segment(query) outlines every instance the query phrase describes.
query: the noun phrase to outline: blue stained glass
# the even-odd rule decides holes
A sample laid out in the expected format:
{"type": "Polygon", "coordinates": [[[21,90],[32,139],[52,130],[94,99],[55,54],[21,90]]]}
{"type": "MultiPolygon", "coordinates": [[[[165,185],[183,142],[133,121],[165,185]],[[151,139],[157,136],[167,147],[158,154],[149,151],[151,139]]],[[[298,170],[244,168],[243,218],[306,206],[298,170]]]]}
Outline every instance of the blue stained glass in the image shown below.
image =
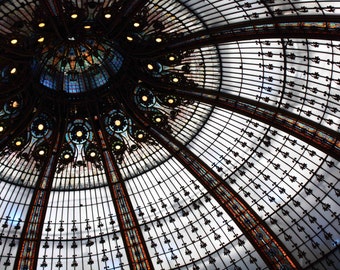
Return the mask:
{"type": "Polygon", "coordinates": [[[52,67],[53,71],[51,75],[51,69],[49,68],[42,69],[40,77],[40,83],[47,88],[55,90],[62,87],[62,91],[69,93],[80,93],[93,90],[103,86],[109,81],[109,77],[113,74],[116,74],[121,69],[123,62],[123,58],[121,54],[113,48],[113,44],[103,43],[99,43],[92,40],[87,40],[83,43],[66,47],[62,44],[58,49],[58,53],[52,55],[46,54],[47,59],[46,60],[47,66],[52,67]]]}
{"type": "Polygon", "coordinates": [[[95,74],[94,80],[96,84],[97,87],[99,87],[103,85],[107,82],[108,78],[107,73],[103,74],[105,73],[100,73],[96,75],[95,74]]]}
{"type": "Polygon", "coordinates": [[[44,86],[48,88],[53,89],[55,90],[56,88],[56,82],[52,77],[51,75],[46,72],[40,77],[40,83],[44,86]]]}
{"type": "Polygon", "coordinates": [[[91,88],[97,88],[103,86],[108,81],[108,77],[109,77],[107,72],[103,70],[102,71],[102,72],[95,74],[90,74],[92,75],[88,77],[91,88]]]}
{"type": "Polygon", "coordinates": [[[120,55],[116,54],[115,56],[114,54],[109,64],[114,72],[117,73],[120,69],[122,65],[123,61],[123,57],[120,55]]]}
{"type": "Polygon", "coordinates": [[[75,56],[75,53],[74,48],[70,48],[69,55],[71,56],[75,56]]]}
{"type": "Polygon", "coordinates": [[[69,75],[64,77],[64,91],[68,93],[78,93],[85,92],[85,86],[81,76],[77,75],[79,74],[74,74],[71,76],[69,75]]]}

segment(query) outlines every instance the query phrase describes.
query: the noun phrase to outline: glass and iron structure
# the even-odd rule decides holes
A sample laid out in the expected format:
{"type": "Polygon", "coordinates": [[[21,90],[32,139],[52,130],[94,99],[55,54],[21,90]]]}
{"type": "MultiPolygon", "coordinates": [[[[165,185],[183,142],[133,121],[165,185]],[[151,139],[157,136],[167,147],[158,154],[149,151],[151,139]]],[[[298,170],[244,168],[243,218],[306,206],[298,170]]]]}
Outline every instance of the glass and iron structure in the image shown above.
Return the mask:
{"type": "Polygon", "coordinates": [[[179,269],[183,270],[340,269],[340,206],[340,1],[253,0],[0,0],[0,268],[7,270],[59,269],[124,270],[131,269],[148,270],[179,269]]]}

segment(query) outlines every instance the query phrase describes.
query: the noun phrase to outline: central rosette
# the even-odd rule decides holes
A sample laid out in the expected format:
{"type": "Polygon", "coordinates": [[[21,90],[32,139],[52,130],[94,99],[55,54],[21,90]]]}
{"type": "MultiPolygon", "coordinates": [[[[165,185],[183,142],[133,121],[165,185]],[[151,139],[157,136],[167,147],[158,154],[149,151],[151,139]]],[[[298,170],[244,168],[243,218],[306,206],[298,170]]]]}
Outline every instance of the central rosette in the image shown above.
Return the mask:
{"type": "MultiPolygon", "coordinates": [[[[60,138],[61,143],[57,152],[57,174],[73,172],[78,167],[103,168],[107,153],[123,168],[128,168],[125,173],[129,176],[151,169],[170,157],[149,133],[150,128],[159,132],[165,132],[187,144],[197,134],[210,113],[204,104],[190,100],[186,92],[191,90],[203,88],[217,88],[219,75],[219,58],[216,50],[212,47],[207,52],[196,49],[171,50],[172,42],[183,35],[167,28],[174,20],[174,15],[153,6],[143,9],[124,23],[114,18],[120,14],[120,8],[116,6],[104,8],[102,2],[85,5],[81,7],[74,6],[72,1],[66,1],[64,9],[57,11],[52,18],[48,18],[43,6],[38,6],[33,20],[28,22],[30,32],[23,36],[12,34],[7,42],[29,62],[25,68],[8,62],[2,75],[9,85],[8,89],[17,89],[17,78],[33,78],[19,95],[10,99],[3,107],[3,117],[0,123],[0,134],[6,132],[12,125],[12,118],[21,117],[20,110],[26,106],[23,101],[25,96],[34,96],[35,103],[32,123],[24,131],[11,139],[9,153],[15,152],[28,161],[32,156],[39,168],[51,153],[56,138],[60,138]]],[[[96,186],[102,183],[90,183],[78,177],[74,186],[96,186]]],[[[176,26],[186,29],[186,25],[177,19],[176,26]]]]}
{"type": "Polygon", "coordinates": [[[70,37],[65,41],[57,43],[52,41],[43,47],[40,57],[37,62],[38,78],[40,84],[45,87],[57,91],[61,91],[72,94],[88,92],[103,87],[109,82],[110,78],[115,76],[122,66],[123,62],[123,57],[117,50],[112,42],[93,38],[89,38],[78,40],[74,37],[70,37]]]}

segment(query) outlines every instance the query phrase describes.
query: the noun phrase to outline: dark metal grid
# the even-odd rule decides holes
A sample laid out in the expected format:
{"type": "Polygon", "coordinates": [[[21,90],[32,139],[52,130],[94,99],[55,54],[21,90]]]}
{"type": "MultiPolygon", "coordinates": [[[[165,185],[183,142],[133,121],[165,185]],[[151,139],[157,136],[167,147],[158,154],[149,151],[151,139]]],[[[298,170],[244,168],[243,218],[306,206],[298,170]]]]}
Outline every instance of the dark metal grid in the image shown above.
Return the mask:
{"type": "MultiPolygon", "coordinates": [[[[307,10],[310,12],[316,12],[314,5],[317,2],[309,1],[305,1],[297,3],[292,3],[292,1],[290,1],[289,5],[288,3],[286,8],[284,5],[286,4],[275,3],[275,1],[272,1],[274,3],[271,5],[271,1],[267,1],[266,0],[267,5],[276,6],[280,5],[285,9],[290,12],[292,7],[295,13],[305,13],[306,9],[304,8],[302,8],[302,4],[308,5],[307,6],[307,10]]],[[[291,154],[292,150],[294,152],[296,148],[296,138],[293,138],[291,139],[282,134],[281,137],[286,138],[290,143],[295,144],[295,147],[291,148],[287,151],[290,151],[291,154]]],[[[252,10],[257,11],[257,8],[254,8],[254,6],[251,8],[246,5],[246,4],[241,2],[241,3],[237,5],[240,7],[242,7],[242,11],[245,11],[246,9],[251,11],[252,10]],[[244,4],[244,6],[241,5],[244,4]]],[[[320,8],[320,5],[325,4],[331,4],[334,2],[324,1],[318,1],[318,5],[320,8]]],[[[296,157],[298,157],[303,155],[307,152],[296,152],[296,157]]],[[[280,162],[282,165],[282,158],[277,158],[277,156],[272,157],[276,159],[276,162],[280,162]]],[[[321,10],[325,15],[328,12],[326,7],[322,9],[321,10]]],[[[280,15],[279,12],[280,11],[274,10],[274,14],[276,15],[280,15]]],[[[331,160],[327,160],[327,164],[331,164],[335,162],[331,160]]],[[[337,175],[335,171],[333,178],[333,179],[337,180],[337,175]]],[[[328,95],[334,97],[335,101],[336,99],[336,93],[333,94],[335,95],[328,95]]],[[[266,145],[267,144],[267,140],[262,140],[265,144],[266,145]]],[[[273,160],[271,164],[274,167],[276,163],[275,164],[273,160]]],[[[248,18],[250,17],[247,11],[246,15],[247,13],[246,17],[248,18]]],[[[316,150],[309,150],[311,151],[307,153],[314,153],[312,152],[316,150]]],[[[252,15],[255,19],[257,15],[254,14],[252,15]]],[[[312,162],[310,157],[308,162],[314,163],[312,162]]],[[[319,161],[315,161],[316,164],[320,164],[319,161]]],[[[262,14],[266,15],[265,14],[260,12],[256,14],[262,14]]],[[[240,152],[242,148],[241,146],[237,146],[240,148],[240,152]]],[[[272,151],[266,151],[266,153],[270,153],[272,151]]],[[[326,165],[329,167],[333,166],[335,165],[326,165]]],[[[313,155],[315,154],[310,154],[311,157],[315,156],[313,155]]],[[[325,263],[322,267],[326,267],[325,263]]],[[[330,261],[326,261],[327,265],[329,262],[330,261]]],[[[207,3],[203,5],[207,5],[210,3],[207,3]]],[[[299,162],[299,167],[302,163],[301,161],[301,164],[299,162]]],[[[275,168],[271,170],[275,171],[275,168]]],[[[266,177],[267,179],[267,175],[263,175],[266,177]]],[[[336,108],[336,105],[333,107],[336,108]]],[[[303,103],[301,104],[304,104],[304,100],[303,103]]],[[[263,148],[266,149],[267,147],[263,148]]],[[[209,2],[212,3],[212,1],[209,2]]],[[[309,65],[310,64],[306,65],[309,66],[309,65]]],[[[262,178],[261,181],[263,181],[262,178]]],[[[320,180],[323,181],[325,180],[320,180]]]]}

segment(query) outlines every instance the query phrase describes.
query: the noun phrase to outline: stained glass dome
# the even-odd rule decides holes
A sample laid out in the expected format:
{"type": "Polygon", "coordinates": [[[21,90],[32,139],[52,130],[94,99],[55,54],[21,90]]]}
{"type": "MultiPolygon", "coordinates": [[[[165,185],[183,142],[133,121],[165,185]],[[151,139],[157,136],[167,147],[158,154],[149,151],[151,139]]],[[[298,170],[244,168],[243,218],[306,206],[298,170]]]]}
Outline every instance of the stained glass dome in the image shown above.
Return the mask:
{"type": "Polygon", "coordinates": [[[310,269],[340,269],[339,229],[340,163],[340,1],[255,0],[59,0],[0,0],[0,266],[4,270],[67,269],[211,270],[310,269]]]}

